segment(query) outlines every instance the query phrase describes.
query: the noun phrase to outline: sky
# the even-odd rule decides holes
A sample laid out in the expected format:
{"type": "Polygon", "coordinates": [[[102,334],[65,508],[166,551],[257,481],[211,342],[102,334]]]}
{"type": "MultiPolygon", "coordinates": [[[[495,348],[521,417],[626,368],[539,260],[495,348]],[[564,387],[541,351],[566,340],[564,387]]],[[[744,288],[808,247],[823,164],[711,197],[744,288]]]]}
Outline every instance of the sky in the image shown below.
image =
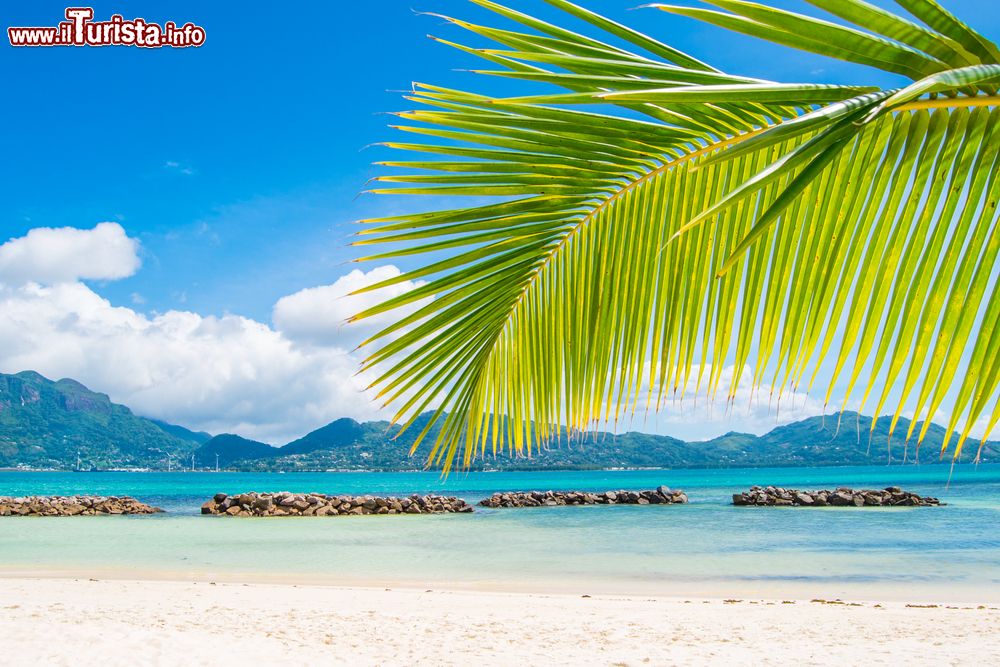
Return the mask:
{"type": "MultiPolygon", "coordinates": [[[[358,219],[434,205],[363,194],[367,180],[379,172],[370,163],[393,155],[376,143],[396,137],[385,112],[410,108],[401,95],[415,80],[494,94],[517,90],[516,83],[461,72],[478,61],[427,38],[428,34],[459,40],[466,34],[427,11],[503,26],[503,21],[468,2],[456,0],[368,0],[361,2],[301,2],[279,6],[260,2],[94,2],[96,20],[118,13],[158,23],[191,21],[207,31],[205,45],[189,49],[85,48],[18,49],[0,44],[0,72],[8,97],[0,109],[6,159],[0,163],[0,373],[34,369],[52,378],[72,377],[143,414],[215,433],[230,432],[280,444],[341,416],[372,419],[387,416],[362,390],[368,379],[354,376],[359,357],[351,349],[380,323],[344,328],[342,319],[382,296],[343,298],[352,289],[408,267],[350,264],[359,254],[348,245],[358,219]]],[[[894,85],[900,81],[885,73],[773,46],[651,9],[635,10],[636,0],[591,0],[587,5],[731,72],[779,80],[894,85]]],[[[777,422],[765,409],[742,414],[663,415],[638,427],[688,438],[708,438],[730,430],[765,431],[777,422]]],[[[50,26],[62,21],[65,4],[37,0],[4,4],[3,26],[50,26]]],[[[953,0],[947,6],[996,39],[1000,21],[991,0],[953,0]]],[[[580,29],[578,24],[536,0],[508,0],[515,8],[580,29]]],[[[776,418],[786,421],[821,410],[816,401],[805,397],[776,418]]],[[[779,4],[812,13],[806,4],[789,0],[779,4]]]]}

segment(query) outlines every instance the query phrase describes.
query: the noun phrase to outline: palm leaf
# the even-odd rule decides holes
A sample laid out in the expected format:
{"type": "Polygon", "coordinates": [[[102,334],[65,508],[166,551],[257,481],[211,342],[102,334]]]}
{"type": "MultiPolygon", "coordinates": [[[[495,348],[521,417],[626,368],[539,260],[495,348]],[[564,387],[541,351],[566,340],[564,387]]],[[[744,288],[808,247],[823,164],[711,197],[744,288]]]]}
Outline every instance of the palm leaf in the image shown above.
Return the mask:
{"type": "Polygon", "coordinates": [[[421,156],[380,163],[392,169],[372,191],[387,194],[473,196],[475,206],[367,220],[358,244],[382,247],[359,262],[424,255],[423,265],[366,290],[420,278],[425,284],[357,315],[362,318],[421,302],[418,309],[366,342],[379,398],[395,405],[405,430],[428,408],[436,410],[416,442],[441,423],[427,460],[446,469],[502,447],[529,453],[546,441],[631,419],[636,411],[672,409],[672,401],[693,395],[736,397],[740,372],[725,381],[723,367],[750,368],[754,387],[770,386],[778,404],[785,393],[808,390],[823,376],[826,401],[894,410],[893,428],[905,410],[915,416],[905,436],[921,444],[931,418],[942,408],[950,413],[945,447],[957,431],[956,460],[976,422],[1000,422],[1000,296],[997,291],[1000,178],[1000,99],[993,96],[1000,79],[1000,56],[994,44],[930,0],[899,0],[911,18],[857,0],[809,0],[833,15],[826,21],[741,0],[712,0],[717,9],[654,6],[772,42],[901,74],[913,82],[893,91],[871,86],[776,82],[727,74],[680,50],[563,0],[547,1],[606,34],[588,37],[487,0],[473,0],[514,27],[496,28],[448,19],[498,49],[442,41],[491,64],[477,73],[552,86],[552,92],[499,98],[416,83],[398,129],[419,138],[384,145],[421,156]]]}

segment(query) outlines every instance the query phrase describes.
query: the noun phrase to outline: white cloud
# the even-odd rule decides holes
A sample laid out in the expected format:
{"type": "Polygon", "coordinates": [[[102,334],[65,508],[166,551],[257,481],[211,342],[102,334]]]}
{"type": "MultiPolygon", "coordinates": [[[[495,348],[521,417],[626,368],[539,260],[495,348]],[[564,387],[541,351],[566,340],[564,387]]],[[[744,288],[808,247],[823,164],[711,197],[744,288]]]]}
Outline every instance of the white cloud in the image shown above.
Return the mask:
{"type": "Polygon", "coordinates": [[[274,306],[272,317],[276,328],[292,340],[306,343],[353,348],[367,338],[428,301],[424,300],[406,308],[368,318],[348,325],[347,319],[390,298],[406,293],[424,283],[407,281],[359,295],[350,295],[355,291],[366,286],[399,276],[401,272],[396,266],[388,265],[374,268],[367,272],[355,270],[341,277],[330,285],[305,289],[280,299],[274,306]]]}
{"type": "Polygon", "coordinates": [[[0,281],[9,285],[21,285],[32,282],[48,285],[86,280],[115,280],[133,275],[141,265],[138,241],[127,236],[119,223],[103,222],[89,230],[70,228],[34,228],[23,237],[12,239],[0,246],[0,281]]]}
{"type": "MultiPolygon", "coordinates": [[[[356,376],[360,357],[349,352],[362,334],[351,325],[338,327],[334,324],[376,298],[335,298],[364,285],[400,273],[394,266],[352,272],[331,285],[305,290],[280,301],[275,310],[287,331],[237,315],[214,317],[181,310],[147,314],[113,304],[73,277],[95,276],[100,273],[81,264],[57,277],[53,271],[7,271],[0,278],[0,372],[35,370],[51,378],[71,377],[144,415],[215,433],[232,432],[280,445],[339,417],[348,416],[362,420],[387,417],[363,390],[373,378],[356,376]]],[[[115,255],[94,242],[94,233],[113,247],[120,247],[119,228],[109,233],[101,225],[95,231],[55,230],[60,239],[84,237],[76,246],[86,246],[93,257],[110,257],[115,255]]],[[[26,236],[34,253],[39,237],[35,229],[26,236]]],[[[393,295],[412,288],[411,282],[390,290],[393,295]]],[[[116,275],[109,269],[100,274],[104,279],[116,275]]],[[[72,252],[61,255],[73,260],[72,252]]]]}
{"type": "Polygon", "coordinates": [[[164,163],[164,168],[169,170],[176,171],[184,175],[194,175],[194,170],[190,167],[186,166],[177,161],[169,160],[164,163]]]}
{"type": "MultiPolygon", "coordinates": [[[[398,312],[347,325],[343,320],[383,299],[410,291],[421,284],[409,281],[375,292],[347,297],[354,290],[401,274],[393,265],[352,271],[329,285],[305,289],[278,300],[273,309],[272,325],[236,315],[208,316],[183,310],[146,314],[108,302],[79,279],[111,279],[131,275],[139,267],[138,246],[117,223],[103,223],[92,230],[38,229],[0,246],[0,372],[35,370],[51,378],[72,377],[143,414],[214,433],[233,432],[279,445],[344,415],[361,420],[388,417],[364,390],[373,377],[356,375],[362,353],[351,353],[356,344],[399,316],[398,312]]],[[[739,369],[735,401],[728,407],[724,397],[737,369],[728,366],[723,372],[719,400],[693,399],[698,368],[693,370],[684,402],[669,400],[659,413],[644,414],[642,401],[634,419],[621,421],[617,428],[659,432],[687,439],[710,438],[730,430],[764,433],[777,425],[823,413],[820,398],[786,393],[780,402],[769,400],[770,386],[751,391],[750,368],[739,369]]],[[[142,303],[141,295],[132,295],[133,303],[142,303]]]]}
{"type": "MultiPolygon", "coordinates": [[[[726,402],[737,369],[733,364],[722,369],[717,395],[712,401],[705,394],[706,381],[712,371],[710,366],[704,369],[699,393],[698,389],[699,365],[693,365],[682,399],[679,393],[675,398],[669,390],[663,396],[660,410],[656,412],[657,391],[653,389],[651,408],[648,415],[645,411],[646,395],[642,395],[634,417],[619,423],[618,431],[632,430],[651,431],[689,440],[705,440],[733,431],[763,434],[778,426],[821,414],[824,410],[822,400],[803,393],[781,392],[767,384],[754,388],[752,382],[752,370],[745,365],[736,377],[735,393],[731,402],[726,402]]],[[[827,409],[828,415],[835,411],[832,407],[827,409]]]]}

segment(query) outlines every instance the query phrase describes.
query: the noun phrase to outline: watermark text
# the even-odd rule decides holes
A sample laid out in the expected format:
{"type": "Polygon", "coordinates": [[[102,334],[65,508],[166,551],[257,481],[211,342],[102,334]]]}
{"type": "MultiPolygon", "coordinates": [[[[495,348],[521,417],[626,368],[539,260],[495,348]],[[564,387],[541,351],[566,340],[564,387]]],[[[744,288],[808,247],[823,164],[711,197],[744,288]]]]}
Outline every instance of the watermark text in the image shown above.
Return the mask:
{"type": "Polygon", "coordinates": [[[108,21],[94,21],[93,7],[70,7],[65,10],[65,19],[56,26],[44,27],[8,27],[7,31],[10,44],[15,47],[96,46],[132,46],[146,48],[171,47],[175,48],[198,47],[205,43],[206,29],[189,22],[179,26],[173,21],[167,21],[162,25],[147,21],[143,18],[125,19],[121,14],[113,14],[108,21]]]}

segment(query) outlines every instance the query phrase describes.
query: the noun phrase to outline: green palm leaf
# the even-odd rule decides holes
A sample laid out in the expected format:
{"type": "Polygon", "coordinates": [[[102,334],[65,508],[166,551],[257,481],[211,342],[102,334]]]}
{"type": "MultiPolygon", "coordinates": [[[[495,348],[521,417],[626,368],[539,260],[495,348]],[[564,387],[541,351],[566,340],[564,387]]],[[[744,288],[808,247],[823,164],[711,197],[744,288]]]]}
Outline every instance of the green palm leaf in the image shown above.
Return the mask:
{"type": "Polygon", "coordinates": [[[1000,422],[1000,296],[997,291],[1000,179],[1000,60],[997,46],[930,0],[899,0],[911,18],[856,0],[809,0],[833,16],[823,20],[740,0],[711,0],[718,9],[653,6],[773,42],[902,74],[913,82],[895,91],[860,85],[789,84],[726,74],[666,44],[563,0],[547,1],[609,35],[603,39],[579,34],[487,0],[473,1],[521,28],[501,29],[448,19],[499,49],[447,43],[492,64],[478,73],[555,86],[551,93],[498,98],[417,83],[409,97],[419,108],[398,114],[415,141],[384,144],[420,156],[380,163],[393,169],[373,192],[497,197],[489,204],[368,220],[357,244],[382,246],[368,261],[424,254],[424,265],[366,290],[419,278],[425,284],[357,315],[360,319],[406,306],[420,306],[366,343],[374,348],[364,366],[376,370],[379,398],[396,406],[406,428],[428,407],[436,410],[417,442],[439,423],[428,461],[446,469],[502,447],[529,452],[543,442],[628,418],[638,410],[670,409],[669,402],[689,394],[735,397],[741,373],[724,380],[723,367],[750,368],[754,386],[771,385],[779,402],[784,392],[808,391],[826,374],[825,401],[843,406],[853,398],[878,412],[892,405],[896,421],[907,409],[915,414],[905,438],[920,446],[931,418],[942,408],[950,412],[946,447],[957,431],[956,459],[976,422],[1000,422]]]}

